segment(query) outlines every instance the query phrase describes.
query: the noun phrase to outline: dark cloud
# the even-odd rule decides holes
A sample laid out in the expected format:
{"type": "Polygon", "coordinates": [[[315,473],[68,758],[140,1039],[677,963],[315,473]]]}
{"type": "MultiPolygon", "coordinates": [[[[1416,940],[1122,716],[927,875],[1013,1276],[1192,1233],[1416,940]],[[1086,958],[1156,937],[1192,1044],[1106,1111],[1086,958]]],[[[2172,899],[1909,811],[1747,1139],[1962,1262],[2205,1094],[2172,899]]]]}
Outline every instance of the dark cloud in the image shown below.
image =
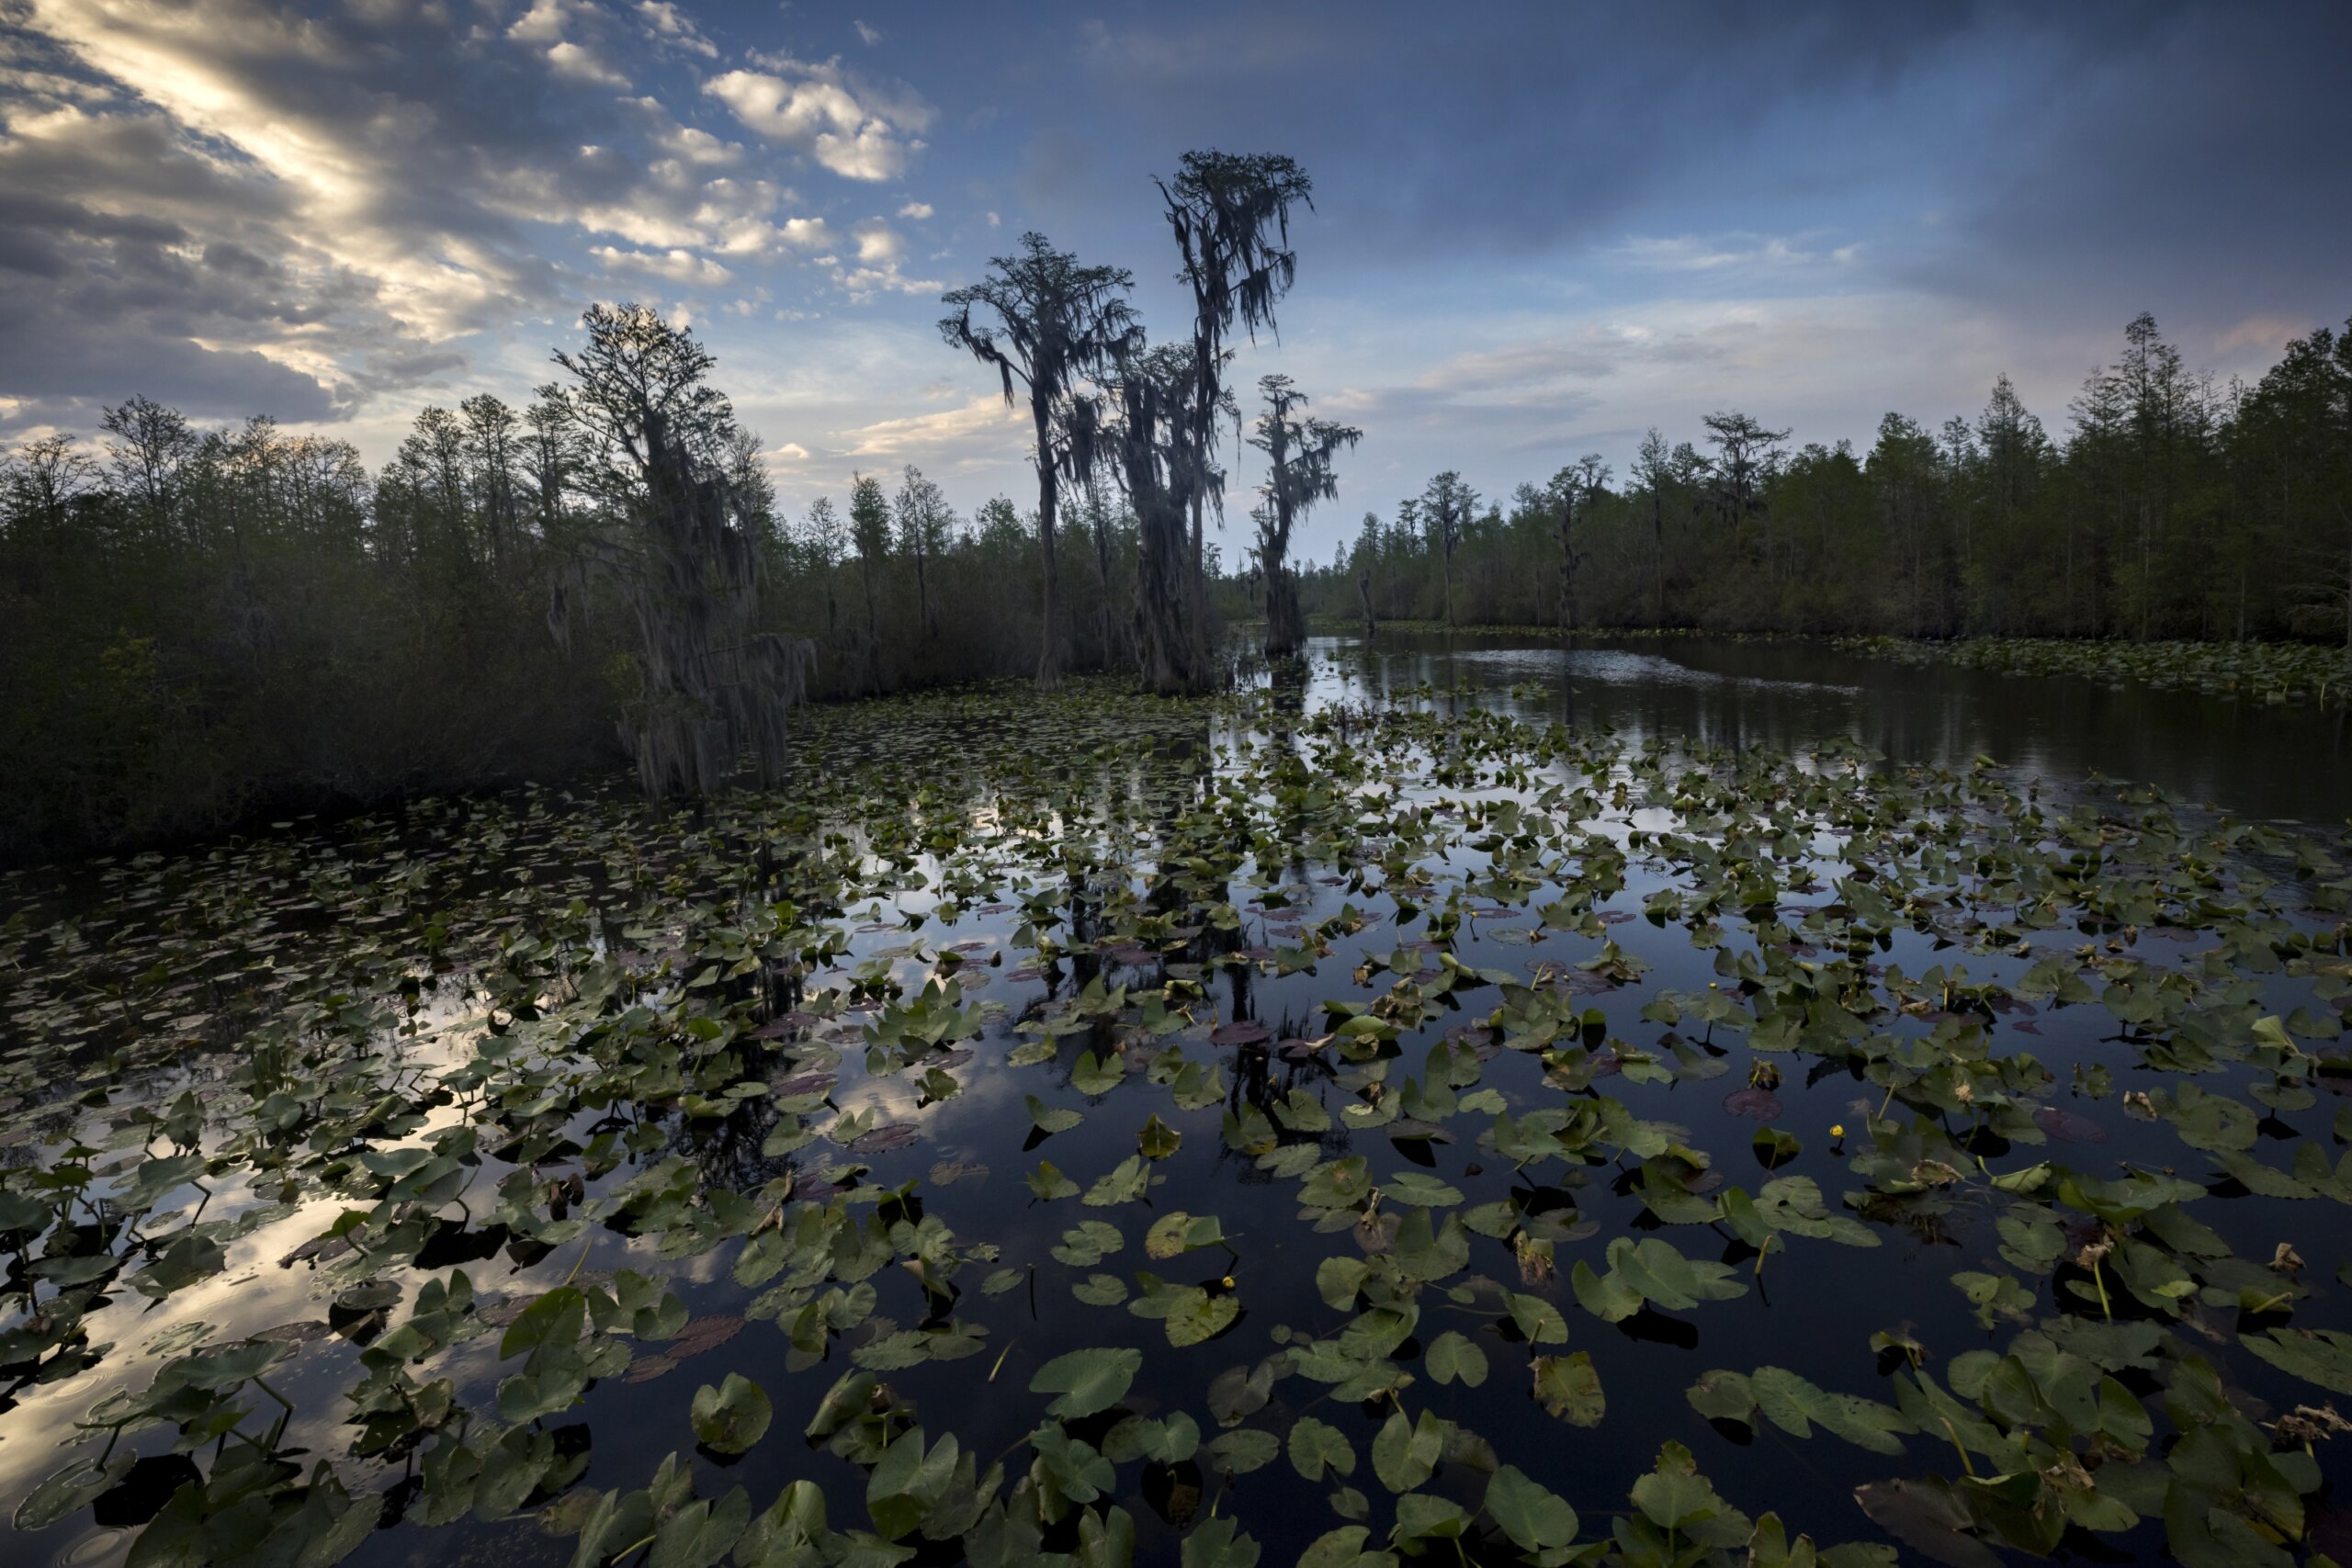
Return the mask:
{"type": "Polygon", "coordinates": [[[2114,284],[2183,290],[2222,279],[2261,309],[2303,299],[2341,259],[2352,223],[2352,162],[2326,151],[2341,139],[2341,76],[2352,56],[2352,10],[2336,0],[2289,0],[2256,7],[2174,3],[1926,6],[1679,4],[1618,8],[1335,4],[1280,7],[1123,7],[1088,17],[1063,12],[1011,48],[990,87],[1020,107],[1033,204],[1099,248],[1120,228],[1111,211],[1148,206],[1145,177],[1189,145],[1278,148],[1300,157],[1318,182],[1317,236],[1352,269],[1413,270],[1453,253],[1540,263],[1634,231],[1677,232],[1701,210],[1706,229],[1783,232],[1827,225],[1836,243],[1868,234],[1891,276],[1962,294],[2085,304],[2114,284]],[[1078,210],[1052,149],[1067,140],[1087,150],[1091,169],[1130,170],[1125,191],[1091,177],[1091,215],[1078,210]],[[1057,34],[1067,66],[1046,92],[1035,62],[1057,34]]]}
{"type": "Polygon", "coordinates": [[[1946,221],[1951,239],[1907,271],[1920,284],[1960,298],[1997,302],[2029,328],[2097,321],[2112,335],[2143,308],[2177,326],[2214,336],[2250,315],[2352,307],[2352,164],[2343,156],[2345,75],[2352,58],[2352,6],[2284,4],[2184,10],[2152,17],[2077,49],[2063,85],[1993,127],[1973,160],[1976,174],[1946,221]]]}
{"type": "Polygon", "coordinates": [[[333,390],[322,382],[252,351],[209,349],[187,337],[175,337],[143,321],[14,311],[0,316],[0,364],[10,367],[8,380],[42,423],[76,423],[75,414],[141,392],[202,418],[230,419],[265,412],[290,421],[314,422],[336,419],[342,412],[333,390]]]}
{"type": "MultiPolygon", "coordinates": [[[[466,338],[569,314],[611,288],[612,258],[709,253],[728,260],[677,261],[659,281],[718,287],[734,278],[729,261],[782,256],[823,225],[787,226],[794,197],[759,151],[687,123],[630,80],[630,72],[668,71],[671,100],[701,110],[691,75],[718,52],[688,11],[673,5],[530,0],[513,5],[310,6],[281,0],[0,0],[0,271],[16,282],[0,296],[0,396],[51,403],[129,390],[91,381],[143,368],[138,389],[216,405],[273,396],[287,418],[329,418],[464,367],[466,338]],[[87,340],[93,351],[76,363],[59,345],[87,340]]],[[[892,97],[901,124],[922,115],[892,97]]]]}

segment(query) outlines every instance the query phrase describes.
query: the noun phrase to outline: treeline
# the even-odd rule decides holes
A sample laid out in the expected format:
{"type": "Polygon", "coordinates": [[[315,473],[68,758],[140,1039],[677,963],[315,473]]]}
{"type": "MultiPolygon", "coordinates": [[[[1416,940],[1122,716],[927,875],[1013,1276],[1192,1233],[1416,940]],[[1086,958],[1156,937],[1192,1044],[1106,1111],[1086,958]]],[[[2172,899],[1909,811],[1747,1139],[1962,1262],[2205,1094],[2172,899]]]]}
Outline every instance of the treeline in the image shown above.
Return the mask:
{"type": "MultiPolygon", "coordinates": [[[[1372,513],[1335,561],[1306,571],[1301,591],[1310,615],[1425,619],[1470,624],[1961,637],[2232,639],[2303,637],[2352,644],[2352,325],[2300,339],[2252,386],[2197,375],[2144,314],[2130,324],[2117,362],[2089,376],[2055,438],[2001,377],[1980,414],[1930,427],[1905,414],[1887,413],[1870,449],[1791,444],[1791,434],[1736,411],[1706,416],[1698,441],[1675,441],[1652,429],[1623,480],[1589,456],[1509,496],[1483,502],[1450,471],[1388,519],[1372,513]]],[[[1253,579],[1228,585],[1231,606],[1261,591],[1253,579]]]]}
{"type": "MultiPolygon", "coordinates": [[[[606,558],[632,502],[603,474],[594,439],[554,395],[519,409],[487,395],[422,412],[394,457],[371,475],[347,442],[287,434],[266,417],[211,431],[141,397],[107,411],[102,441],[44,436],[0,457],[0,857],[14,860],[212,831],[254,816],[576,775],[623,761],[632,748],[614,721],[647,705],[646,657],[615,573],[580,570],[606,558]],[[550,633],[550,611],[566,599],[568,648],[550,633]]],[[[854,478],[845,496],[781,517],[751,436],[729,434],[729,519],[758,555],[758,629],[808,642],[802,694],[824,699],[1034,671],[1043,620],[1035,515],[1001,498],[960,517],[919,468],[854,478]]],[[[1057,543],[1069,661],[1079,669],[1131,668],[1135,525],[1110,496],[1083,496],[1057,543]]]]}

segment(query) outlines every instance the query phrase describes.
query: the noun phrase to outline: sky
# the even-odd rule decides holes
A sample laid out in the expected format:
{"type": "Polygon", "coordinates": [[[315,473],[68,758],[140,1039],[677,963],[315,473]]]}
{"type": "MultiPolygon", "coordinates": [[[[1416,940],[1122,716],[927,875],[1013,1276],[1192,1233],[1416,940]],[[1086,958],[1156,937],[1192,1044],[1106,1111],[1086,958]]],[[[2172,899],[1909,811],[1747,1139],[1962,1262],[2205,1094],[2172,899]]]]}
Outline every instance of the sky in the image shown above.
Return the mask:
{"type": "MultiPolygon", "coordinates": [[[[2352,171],[2342,114],[2352,6],[2324,4],[1804,5],[1059,4],[1059,0],[0,0],[0,441],[95,428],[100,407],[142,392],[214,425],[265,412],[387,457],[420,408],[485,391],[526,400],[590,301],[639,299],[694,327],[793,511],[866,473],[920,465],[966,513],[999,492],[1034,503],[1025,427],[985,367],[942,344],[939,300],[1034,229],[1086,261],[1126,266],[1154,337],[1181,335],[1190,314],[1154,184],[1190,148],[1290,153],[1315,181],[1278,333],[1240,346],[1236,385],[1278,369],[1364,438],[1341,462],[1339,496],[1301,525],[1315,558],[1447,468],[1493,499],[1594,451],[1623,474],[1645,428],[1695,441],[1704,413],[1738,408],[1803,441],[1870,443],[1882,414],[1974,415],[2002,372],[2057,434],[2070,398],[2143,310],[2216,378],[2257,376],[2290,338],[2352,317],[2352,171]]],[[[1259,476],[1242,452],[1233,479],[1235,525],[1259,476]]]]}

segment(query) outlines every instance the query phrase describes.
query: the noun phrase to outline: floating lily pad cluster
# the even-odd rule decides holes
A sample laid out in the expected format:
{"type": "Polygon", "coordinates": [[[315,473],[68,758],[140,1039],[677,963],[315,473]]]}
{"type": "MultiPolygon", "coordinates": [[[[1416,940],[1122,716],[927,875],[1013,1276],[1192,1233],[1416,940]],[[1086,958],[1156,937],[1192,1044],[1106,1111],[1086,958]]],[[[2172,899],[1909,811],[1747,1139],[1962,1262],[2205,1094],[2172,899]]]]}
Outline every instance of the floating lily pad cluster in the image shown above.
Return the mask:
{"type": "Polygon", "coordinates": [[[2346,845],[2179,812],[2156,796],[2047,796],[1999,771],[1906,768],[1834,738],[1798,756],[1577,731],[1419,701],[1311,708],[1295,684],[1212,704],[1144,703],[1083,681],[1052,698],[995,689],[816,711],[788,786],[665,815],[598,793],[458,803],[8,883],[0,1242],[9,1251],[0,1461],[26,1559],[121,1529],[131,1564],[362,1560],[500,1548],[593,1564],[1186,1563],[1861,1563],[2165,1552],[2191,1567],[2322,1561],[2352,1373],[2345,1247],[2352,1180],[2346,845]]]}
{"type": "MultiPolygon", "coordinates": [[[[2352,701],[2352,649],[2326,643],[2181,640],[2098,640],[2086,638],[1976,637],[1942,640],[1875,635],[1826,639],[1839,652],[1909,664],[1949,663],[2007,675],[2065,676],[2184,690],[2273,705],[2342,705],[2352,701]]],[[[1442,622],[1402,620],[1381,623],[1390,634],[1473,633],[1480,637],[1539,643],[1599,639],[1609,643],[1700,637],[1725,642],[1811,642],[1811,637],[1783,632],[1695,631],[1683,627],[1627,626],[1577,633],[1554,626],[1487,626],[1451,628],[1442,622]]],[[[1361,626],[1352,616],[1318,616],[1313,620],[1317,630],[1345,636],[1361,626]]]]}
{"type": "Polygon", "coordinates": [[[2073,675],[2114,682],[2133,682],[2274,704],[2301,703],[2341,705],[2352,699],[2352,649],[2312,643],[2185,641],[2096,641],[2074,638],[1975,637],[1948,642],[1876,637],[1839,639],[1838,646],[1849,651],[1914,663],[1943,661],[2009,674],[2073,675]]]}

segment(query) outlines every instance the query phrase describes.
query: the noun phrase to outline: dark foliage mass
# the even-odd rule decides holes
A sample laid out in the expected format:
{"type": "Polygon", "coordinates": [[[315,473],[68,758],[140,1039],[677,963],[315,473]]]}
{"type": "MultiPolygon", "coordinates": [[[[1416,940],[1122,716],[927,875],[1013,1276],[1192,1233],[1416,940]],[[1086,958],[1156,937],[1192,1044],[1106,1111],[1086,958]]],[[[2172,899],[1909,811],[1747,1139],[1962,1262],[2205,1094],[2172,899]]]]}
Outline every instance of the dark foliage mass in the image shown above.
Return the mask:
{"type": "MultiPolygon", "coordinates": [[[[847,513],[820,500],[798,521],[778,517],[752,438],[723,408],[697,432],[656,411],[650,447],[594,423],[576,390],[550,388],[526,410],[485,395],[424,412],[393,459],[371,475],[347,443],[285,434],[265,417],[229,431],[198,431],[175,412],[137,398],[115,410],[99,452],[54,437],[8,453],[0,508],[0,859],[25,859],[202,835],[260,816],[570,777],[634,760],[649,795],[703,794],[743,754],[771,773],[783,744],[781,710],[796,696],[835,697],[1035,671],[1044,618],[1034,520],[1000,499],[960,521],[921,472],[858,479],[847,513]]],[[[1124,630],[1108,607],[1129,603],[1133,528],[1106,495],[1087,495],[1059,542],[1069,660],[1086,670],[1125,661],[1124,630]]]]}
{"type": "Polygon", "coordinates": [[[2144,314],[2127,326],[2122,355],[2086,380],[2056,439],[2001,377],[1981,414],[1930,426],[1890,412],[1869,451],[1804,444],[1742,412],[1707,414],[1696,444],[1651,430],[1621,489],[1596,456],[1482,508],[1456,473],[1441,474],[1390,520],[1368,513],[1357,538],[1302,585],[1309,612],[1330,616],[1443,619],[1461,625],[1652,627],[1946,637],[2018,637],[2225,639],[2308,637],[2352,646],[2352,327],[2298,339],[2256,383],[2220,386],[2191,370],[2144,314]]]}

